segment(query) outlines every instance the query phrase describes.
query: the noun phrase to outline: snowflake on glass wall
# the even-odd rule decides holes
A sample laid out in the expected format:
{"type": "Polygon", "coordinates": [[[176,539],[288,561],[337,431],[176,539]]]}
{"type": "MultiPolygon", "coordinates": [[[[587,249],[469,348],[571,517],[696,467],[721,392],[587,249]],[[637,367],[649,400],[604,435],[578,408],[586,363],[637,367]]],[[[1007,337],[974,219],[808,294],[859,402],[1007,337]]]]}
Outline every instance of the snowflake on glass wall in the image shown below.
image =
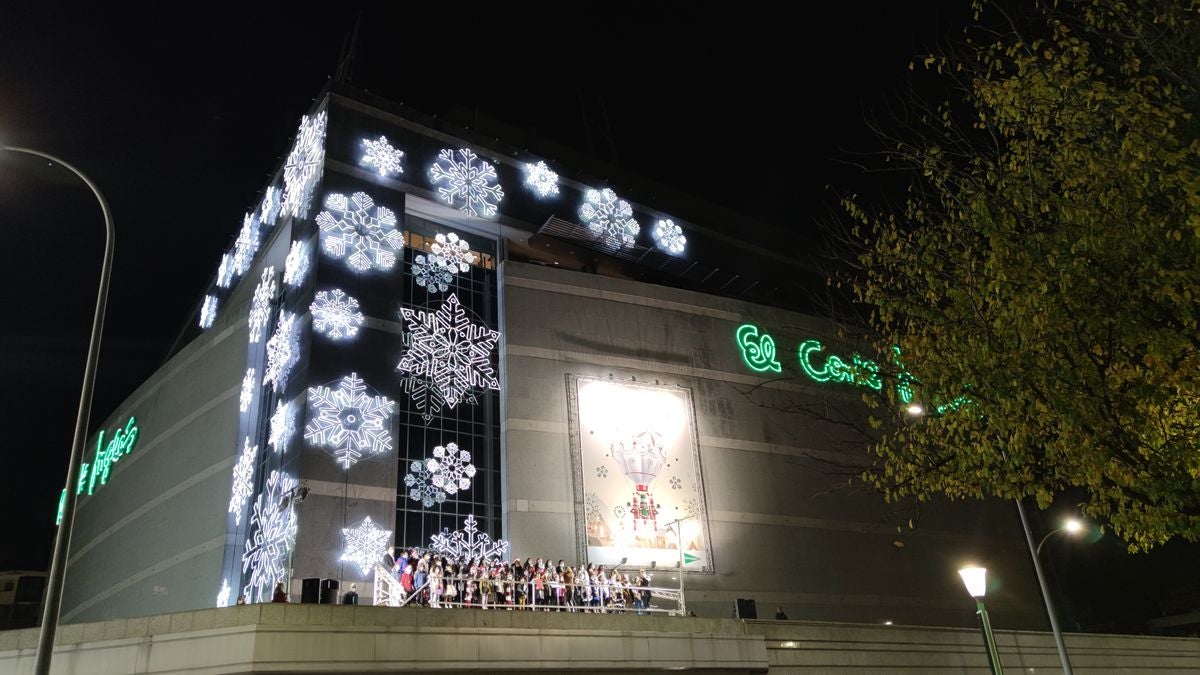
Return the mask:
{"type": "Polygon", "coordinates": [[[251,446],[249,437],[245,437],[244,448],[233,468],[232,490],[227,512],[235,515],[235,524],[239,525],[245,505],[253,493],[253,476],[258,446],[251,446]]]}
{"type": "Polygon", "coordinates": [[[550,169],[543,160],[533,164],[526,164],[525,170],[526,174],[525,185],[534,191],[537,196],[541,198],[559,194],[558,174],[550,169]]]}
{"type": "Polygon", "coordinates": [[[283,282],[293,287],[298,287],[303,281],[309,269],[310,262],[308,248],[301,241],[293,241],[285,262],[283,277],[283,282]]]}
{"type": "Polygon", "coordinates": [[[425,255],[416,255],[412,267],[412,272],[416,284],[424,288],[430,293],[446,292],[453,277],[453,273],[431,260],[427,259],[425,255]]]}
{"type": "Polygon", "coordinates": [[[435,163],[430,167],[429,172],[432,184],[438,187],[439,198],[471,216],[493,216],[505,194],[497,180],[496,171],[490,163],[478,159],[477,153],[465,148],[456,151],[448,149],[441,150],[435,163]],[[460,158],[455,160],[455,151],[460,158]]]}
{"type": "Polygon", "coordinates": [[[310,444],[331,448],[336,459],[346,470],[366,453],[376,455],[390,452],[392,448],[391,432],[386,425],[394,409],[395,403],[382,396],[370,396],[363,380],[354,373],[342,378],[336,389],[325,386],[309,388],[310,421],[305,430],[305,437],[310,444]]]}
{"type": "Polygon", "coordinates": [[[632,208],[628,202],[620,198],[610,189],[606,188],[602,190],[589,189],[585,194],[585,200],[579,210],[579,217],[591,232],[601,238],[608,244],[619,248],[633,243],[640,230],[640,226],[637,220],[633,218],[632,208]]]}
{"type": "Polygon", "coordinates": [[[299,331],[297,315],[286,311],[281,311],[275,332],[266,344],[267,362],[264,372],[263,385],[271,384],[274,391],[279,392],[284,390],[291,370],[299,359],[299,331]]]}
{"type": "Polygon", "coordinates": [[[625,512],[625,508],[619,505],[614,507],[612,511],[615,518],[619,520],[624,518],[625,512]]]}
{"type": "Polygon", "coordinates": [[[218,301],[216,297],[211,295],[207,295],[204,301],[200,312],[199,325],[201,329],[206,329],[212,326],[215,320],[217,312],[218,301]]]}
{"type": "Polygon", "coordinates": [[[384,555],[391,549],[390,542],[392,532],[375,526],[369,516],[352,528],[343,528],[342,532],[345,538],[345,548],[339,560],[356,564],[365,576],[373,567],[383,561],[384,555]]]}
{"type": "Polygon", "coordinates": [[[217,274],[217,278],[216,282],[218,287],[225,289],[229,288],[233,278],[234,272],[233,257],[227,253],[222,255],[217,274]]]}
{"type": "Polygon", "coordinates": [[[456,443],[451,442],[443,446],[436,446],[433,450],[433,457],[426,461],[426,466],[431,474],[431,483],[451,495],[460,490],[466,490],[470,488],[472,479],[476,473],[476,468],[471,462],[471,454],[466,450],[460,449],[456,443]]]}
{"type": "Polygon", "coordinates": [[[314,329],[334,341],[355,336],[364,321],[364,316],[360,310],[358,300],[338,289],[318,292],[310,308],[314,321],[314,329]]]}
{"type": "Polygon", "coordinates": [[[653,236],[659,248],[673,255],[679,255],[685,250],[686,244],[686,238],[682,233],[680,226],[674,224],[672,220],[666,219],[658,221],[653,232],[653,236]]]}
{"type": "Polygon", "coordinates": [[[273,447],[277,453],[285,451],[295,431],[295,412],[292,405],[277,402],[277,406],[269,421],[268,445],[273,447]]]}
{"type": "Polygon", "coordinates": [[[260,222],[269,226],[273,226],[276,222],[282,206],[280,199],[280,194],[278,189],[273,185],[267,187],[260,209],[260,213],[259,218],[260,222]]]}
{"type": "Polygon", "coordinates": [[[432,484],[432,474],[424,461],[415,460],[410,462],[409,471],[405,476],[404,483],[408,490],[408,497],[414,501],[421,502],[426,509],[438,504],[443,503],[447,498],[446,492],[432,484]]]}
{"type": "Polygon", "coordinates": [[[587,520],[595,520],[602,519],[602,506],[599,498],[596,493],[587,493],[585,497],[585,516],[587,520]]]}
{"type": "Polygon", "coordinates": [[[431,537],[430,548],[450,558],[472,560],[483,559],[488,560],[503,557],[510,544],[503,539],[493,541],[487,533],[478,531],[475,518],[472,514],[467,516],[463,530],[451,533],[448,529],[443,529],[442,533],[431,537]]]}
{"type": "Polygon", "coordinates": [[[608,468],[605,466],[597,466],[595,469],[596,476],[599,478],[603,478],[607,476],[608,472],[608,468]]]}
{"type": "Polygon", "coordinates": [[[470,388],[479,386],[499,391],[500,385],[491,364],[491,355],[501,333],[484,326],[471,323],[455,295],[451,294],[436,312],[403,308],[401,312],[411,336],[411,345],[398,366],[399,370],[429,378],[450,408],[454,408],[470,388]]]}
{"type": "Polygon", "coordinates": [[[453,233],[446,234],[438,233],[435,238],[435,242],[431,246],[431,259],[434,264],[451,273],[468,272],[475,256],[470,250],[468,242],[459,238],[457,234],[453,233]]]}
{"type": "Polygon", "coordinates": [[[363,139],[361,143],[363,147],[363,155],[359,162],[361,166],[374,167],[380,176],[386,177],[390,175],[403,173],[402,161],[404,153],[391,146],[387,138],[382,135],[376,140],[363,139]]]}
{"type": "MultiPolygon", "coordinates": [[[[405,392],[413,403],[415,409],[419,412],[426,423],[430,422],[435,415],[440,413],[445,402],[438,388],[427,378],[414,376],[402,377],[405,392]]],[[[478,402],[473,393],[466,392],[460,402],[475,406],[478,402]]]]}
{"type": "Polygon", "coordinates": [[[239,410],[243,413],[247,412],[252,402],[253,398],[256,381],[254,368],[248,368],[242,382],[239,400],[239,410]]]}
{"type": "Polygon", "coordinates": [[[247,213],[244,218],[242,227],[235,241],[231,262],[233,275],[240,276],[249,270],[259,247],[259,226],[256,216],[247,213]]]}
{"type": "Polygon", "coordinates": [[[277,289],[274,267],[267,267],[263,272],[259,283],[255,289],[248,318],[249,334],[249,343],[256,343],[260,341],[265,327],[269,323],[272,309],[271,303],[275,296],[277,289]]]}
{"type": "Polygon", "coordinates": [[[402,233],[396,229],[397,221],[395,214],[388,208],[381,206],[376,207],[372,198],[364,192],[357,192],[350,197],[337,193],[328,194],[325,201],[325,210],[318,215],[316,221],[321,229],[321,247],[326,254],[337,259],[344,259],[350,268],[357,271],[365,271],[373,268],[384,271],[392,269],[396,261],[396,253],[402,250],[404,243],[402,233]]]}
{"type": "Polygon", "coordinates": [[[672,490],[677,490],[681,488],[682,483],[680,477],[672,476],[669,481],[672,490]]]}
{"type": "Polygon", "coordinates": [[[223,579],[222,586],[217,595],[216,602],[216,608],[223,608],[228,606],[231,593],[231,588],[228,579],[223,579]]]}
{"type": "Polygon", "coordinates": [[[270,602],[275,584],[286,583],[289,572],[285,567],[295,543],[297,528],[295,513],[292,504],[292,495],[298,484],[297,479],[277,470],[270,473],[263,490],[253,504],[250,522],[250,534],[246,540],[242,559],[243,574],[250,573],[243,593],[249,602],[270,602]]]}
{"type": "Polygon", "coordinates": [[[685,500],[684,505],[684,512],[686,516],[695,517],[699,516],[701,512],[700,502],[698,497],[690,497],[685,500]]]}
{"type": "Polygon", "coordinates": [[[324,142],[327,118],[323,111],[312,117],[303,117],[292,149],[287,158],[284,169],[284,190],[282,198],[282,209],[284,213],[299,218],[305,218],[308,213],[312,190],[324,161],[324,142]]]}

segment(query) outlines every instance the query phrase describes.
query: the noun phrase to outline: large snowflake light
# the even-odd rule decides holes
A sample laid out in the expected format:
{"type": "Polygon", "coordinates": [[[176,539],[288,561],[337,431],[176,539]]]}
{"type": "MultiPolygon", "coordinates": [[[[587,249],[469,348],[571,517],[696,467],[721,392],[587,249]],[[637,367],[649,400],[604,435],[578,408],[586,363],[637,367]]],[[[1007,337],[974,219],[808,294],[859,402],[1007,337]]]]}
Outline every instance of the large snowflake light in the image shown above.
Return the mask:
{"type": "Polygon", "coordinates": [[[470,488],[472,479],[476,473],[476,469],[471,462],[471,456],[468,451],[460,449],[456,443],[451,442],[443,446],[436,446],[433,450],[433,457],[426,461],[426,466],[431,474],[431,483],[437,487],[452,495],[461,490],[466,490],[470,488]]]}
{"type": "Polygon", "coordinates": [[[253,400],[254,390],[256,382],[255,373],[255,368],[249,368],[244,376],[239,397],[239,411],[243,413],[247,412],[253,400]]]}
{"type": "Polygon", "coordinates": [[[229,584],[228,578],[224,578],[222,584],[222,586],[217,595],[216,602],[216,608],[223,608],[228,606],[231,593],[231,588],[229,584]]]}
{"type": "Polygon", "coordinates": [[[358,566],[364,576],[368,574],[373,567],[382,561],[385,554],[389,551],[392,532],[375,526],[369,516],[352,528],[343,528],[342,532],[345,538],[345,548],[339,560],[353,563],[358,566]]]}
{"type": "Polygon", "coordinates": [[[292,404],[279,401],[269,421],[268,445],[273,447],[277,454],[285,451],[295,431],[295,411],[292,404]]]}
{"type": "Polygon", "coordinates": [[[217,286],[227,290],[230,286],[234,275],[233,255],[226,253],[222,255],[217,274],[217,286]]]}
{"type": "Polygon", "coordinates": [[[259,247],[259,226],[257,218],[252,214],[247,213],[244,217],[243,224],[235,241],[232,258],[232,271],[235,276],[240,276],[249,270],[259,247]]]}
{"type": "Polygon", "coordinates": [[[550,169],[543,160],[534,164],[528,163],[525,168],[526,174],[525,185],[531,189],[538,197],[542,198],[559,194],[558,181],[558,174],[550,169]]]}
{"type": "Polygon", "coordinates": [[[414,460],[410,462],[409,471],[405,476],[404,482],[408,490],[408,497],[414,501],[421,502],[424,507],[428,509],[436,504],[441,504],[448,498],[445,491],[432,484],[432,475],[425,461],[414,460]]]}
{"type": "Polygon", "coordinates": [[[360,160],[360,165],[368,167],[374,167],[379,175],[385,177],[395,174],[403,174],[402,158],[405,153],[391,146],[386,136],[381,135],[377,140],[362,139],[363,154],[360,160]]]}
{"type": "Polygon", "coordinates": [[[445,528],[441,534],[431,536],[430,548],[451,558],[464,559],[491,559],[503,557],[509,546],[509,542],[501,539],[493,541],[488,534],[478,531],[475,518],[472,514],[467,516],[463,530],[451,533],[445,528]]]}
{"type": "Polygon", "coordinates": [[[307,217],[312,190],[324,162],[324,144],[327,116],[323,111],[313,117],[303,116],[293,147],[285,163],[284,174],[283,212],[294,217],[301,218],[307,217]]]}
{"type": "Polygon", "coordinates": [[[387,424],[396,404],[385,397],[369,395],[364,381],[354,373],[342,378],[336,389],[325,386],[309,388],[310,421],[305,429],[305,437],[310,444],[331,449],[337,461],[347,469],[361,458],[364,453],[376,455],[391,452],[392,440],[387,424]]]}
{"type": "Polygon", "coordinates": [[[235,524],[239,525],[245,505],[253,493],[253,476],[258,447],[250,445],[250,439],[246,436],[243,450],[233,468],[233,474],[231,496],[227,511],[235,516],[235,524]]]}
{"type": "Polygon", "coordinates": [[[438,187],[439,198],[471,216],[493,216],[504,196],[503,190],[498,183],[495,168],[489,163],[480,159],[472,150],[464,148],[456,151],[450,149],[441,150],[436,161],[428,170],[432,184],[438,187]],[[457,151],[458,159],[454,159],[457,151]]]}
{"type": "Polygon", "coordinates": [[[658,247],[663,250],[673,255],[679,255],[685,250],[686,244],[686,238],[682,233],[682,229],[670,219],[658,220],[652,233],[658,247]]]}
{"type": "Polygon", "coordinates": [[[267,187],[260,209],[259,218],[260,222],[268,226],[274,226],[282,207],[280,191],[273,185],[267,187]]]}
{"type": "Polygon", "coordinates": [[[274,391],[279,392],[284,390],[291,370],[299,360],[299,331],[297,314],[282,310],[275,331],[266,345],[267,355],[267,363],[264,372],[263,385],[271,384],[274,391]]]}
{"type": "Polygon", "coordinates": [[[249,333],[249,343],[256,343],[260,341],[265,327],[269,323],[272,309],[271,305],[277,290],[274,267],[267,267],[263,272],[259,284],[255,287],[248,319],[249,333]]]}
{"type": "Polygon", "coordinates": [[[402,250],[404,245],[402,232],[396,229],[397,219],[392,210],[382,206],[376,207],[372,198],[364,192],[356,192],[350,197],[337,193],[328,194],[325,201],[325,210],[318,215],[316,221],[321,229],[321,246],[325,253],[333,258],[344,259],[350,268],[357,271],[365,271],[374,268],[383,271],[391,270],[396,261],[396,253],[402,250]]]}
{"type": "Polygon", "coordinates": [[[217,314],[218,299],[212,295],[207,295],[202,305],[199,320],[199,325],[201,329],[206,329],[212,326],[217,314]]]}
{"type": "Polygon", "coordinates": [[[283,282],[288,285],[294,287],[300,286],[308,272],[310,264],[310,258],[308,248],[305,244],[299,241],[293,241],[288,254],[285,259],[285,263],[283,275],[283,282]]]}
{"type": "Polygon", "coordinates": [[[453,277],[453,273],[435,262],[431,259],[427,259],[425,255],[415,255],[412,267],[412,272],[415,283],[424,288],[430,293],[446,292],[453,277]]]}
{"type": "Polygon", "coordinates": [[[314,322],[314,328],[320,333],[333,340],[355,337],[364,320],[364,316],[360,310],[358,300],[338,289],[327,291],[319,291],[310,307],[314,322]]]}
{"type": "Polygon", "coordinates": [[[399,370],[429,379],[452,409],[472,387],[483,387],[499,391],[500,385],[491,363],[491,356],[501,333],[484,326],[471,323],[455,294],[451,294],[436,311],[402,308],[401,313],[411,337],[411,345],[398,366],[399,370]]]}
{"type": "Polygon", "coordinates": [[[601,238],[608,244],[619,248],[633,243],[640,230],[640,226],[637,220],[633,218],[632,208],[628,202],[618,197],[613,190],[606,188],[602,190],[588,189],[585,194],[585,200],[579,210],[579,217],[591,232],[601,238]]]}
{"type": "Polygon", "coordinates": [[[249,572],[248,582],[244,590],[248,602],[259,602],[270,601],[274,586],[279,583],[286,582],[289,571],[284,567],[295,544],[297,524],[291,496],[298,484],[296,479],[285,473],[276,470],[271,472],[262,491],[253,504],[250,522],[250,534],[247,538],[243,555],[243,574],[249,572]]]}
{"type": "Polygon", "coordinates": [[[467,273],[476,255],[470,251],[469,243],[454,233],[443,234],[438,232],[435,237],[435,241],[431,246],[431,259],[438,266],[452,273],[467,273]]]}

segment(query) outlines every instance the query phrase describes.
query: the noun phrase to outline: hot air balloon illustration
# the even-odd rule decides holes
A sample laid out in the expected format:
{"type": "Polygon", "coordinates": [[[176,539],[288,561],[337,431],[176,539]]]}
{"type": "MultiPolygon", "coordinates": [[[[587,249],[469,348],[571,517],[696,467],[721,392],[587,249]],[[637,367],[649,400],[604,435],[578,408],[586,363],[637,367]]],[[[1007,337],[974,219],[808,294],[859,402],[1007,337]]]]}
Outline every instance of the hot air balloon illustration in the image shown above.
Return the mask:
{"type": "Polygon", "coordinates": [[[656,531],[658,510],[650,490],[666,460],[662,434],[653,430],[645,429],[631,434],[621,434],[610,442],[610,453],[622,472],[634,485],[631,501],[627,503],[634,533],[644,538],[652,537],[656,531]]]}

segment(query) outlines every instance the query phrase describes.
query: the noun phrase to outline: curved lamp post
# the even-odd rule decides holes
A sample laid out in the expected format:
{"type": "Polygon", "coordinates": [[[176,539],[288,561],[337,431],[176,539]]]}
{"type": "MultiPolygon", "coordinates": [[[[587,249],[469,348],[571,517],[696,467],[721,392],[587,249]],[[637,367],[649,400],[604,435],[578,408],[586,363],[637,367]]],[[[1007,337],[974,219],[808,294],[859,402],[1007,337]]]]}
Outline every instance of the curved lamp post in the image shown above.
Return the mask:
{"type": "Polygon", "coordinates": [[[981,630],[983,634],[988,661],[991,670],[994,675],[1003,675],[1003,672],[988,614],[983,601],[986,591],[986,568],[975,566],[963,567],[958,571],[971,597],[975,599],[981,630]]]}
{"type": "Polygon", "coordinates": [[[97,299],[86,360],[81,396],[77,415],[65,489],[66,494],[62,521],[57,530],[48,581],[44,599],[43,612],[34,671],[35,675],[48,675],[52,656],[59,615],[65,571],[76,506],[76,491],[74,487],[77,483],[90,414],[100,344],[112,267],[115,239],[113,222],[109,206],[96,185],[77,168],[53,155],[23,147],[0,146],[5,151],[37,156],[62,166],[78,176],[92,191],[99,203],[105,220],[106,238],[97,299]]]}
{"type": "Polygon", "coordinates": [[[1061,527],[1046,534],[1039,543],[1036,548],[1035,554],[1040,556],[1040,552],[1045,543],[1052,536],[1061,532],[1065,532],[1070,535],[1075,535],[1083,531],[1083,525],[1078,519],[1067,519],[1061,527]]]}

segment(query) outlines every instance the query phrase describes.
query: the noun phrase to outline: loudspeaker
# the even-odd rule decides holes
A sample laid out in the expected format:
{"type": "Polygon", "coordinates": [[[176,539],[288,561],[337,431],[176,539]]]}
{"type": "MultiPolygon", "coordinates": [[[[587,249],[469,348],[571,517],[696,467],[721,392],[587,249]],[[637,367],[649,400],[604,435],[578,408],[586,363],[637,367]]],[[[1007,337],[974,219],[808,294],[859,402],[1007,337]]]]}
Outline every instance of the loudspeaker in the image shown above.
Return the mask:
{"type": "Polygon", "coordinates": [[[320,587],[320,604],[337,604],[339,583],[336,579],[322,579],[320,587]]]}
{"type": "Polygon", "coordinates": [[[321,578],[304,578],[302,581],[301,603],[308,604],[318,604],[320,600],[321,582],[321,578]]]}
{"type": "Polygon", "coordinates": [[[744,619],[757,619],[756,604],[754,599],[737,598],[735,608],[737,618],[744,619]]]}

